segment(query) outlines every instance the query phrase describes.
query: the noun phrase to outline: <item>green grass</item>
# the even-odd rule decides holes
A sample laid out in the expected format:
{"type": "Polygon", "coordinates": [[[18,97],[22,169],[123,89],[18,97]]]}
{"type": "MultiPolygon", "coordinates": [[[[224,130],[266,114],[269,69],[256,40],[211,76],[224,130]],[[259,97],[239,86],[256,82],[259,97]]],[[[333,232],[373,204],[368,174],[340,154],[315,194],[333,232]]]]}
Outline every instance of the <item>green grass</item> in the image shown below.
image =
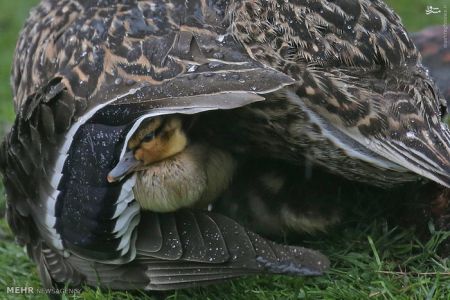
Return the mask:
{"type": "Polygon", "coordinates": [[[0,120],[11,122],[14,117],[14,113],[12,103],[11,88],[10,90],[9,79],[12,59],[18,34],[28,14],[29,9],[40,1],[34,0],[17,0],[15,1],[1,1],[0,4],[0,120]]]}
{"type": "MultiPolygon", "coordinates": [[[[235,280],[224,284],[203,288],[172,292],[165,295],[168,299],[405,299],[450,299],[450,263],[447,258],[438,257],[436,250],[443,239],[450,236],[450,232],[435,232],[430,225],[431,237],[425,241],[419,239],[413,230],[394,226],[386,220],[388,208],[374,200],[366,200],[371,203],[329,235],[300,242],[301,244],[321,250],[331,258],[332,269],[327,275],[316,278],[294,278],[278,276],[264,276],[235,280]]],[[[12,122],[14,115],[9,81],[10,65],[17,35],[30,7],[35,4],[36,0],[0,1],[0,131],[12,122]]],[[[0,218],[0,298],[16,299],[21,297],[6,294],[6,286],[31,286],[37,288],[40,284],[34,265],[28,258],[23,249],[14,244],[14,239],[4,220],[0,218]]],[[[391,0],[390,3],[401,16],[408,29],[415,30],[435,24],[443,24],[442,15],[426,16],[425,11],[427,4],[443,8],[443,1],[435,0],[391,0]]],[[[66,295],[67,298],[82,299],[151,299],[151,297],[139,292],[131,294],[97,290],[88,288],[80,295],[66,295]]],[[[5,202],[4,197],[0,197],[0,214],[3,215],[5,202]]],[[[34,295],[33,299],[46,299],[45,295],[34,295]]],[[[28,295],[20,295],[25,299],[28,295]]]]}
{"type": "MultiPolygon", "coordinates": [[[[394,11],[402,17],[402,20],[407,29],[411,31],[417,31],[428,26],[435,25],[444,25],[444,15],[443,13],[445,5],[447,5],[447,9],[450,9],[450,2],[447,0],[390,0],[386,1],[394,10],[394,11]],[[439,14],[432,14],[426,15],[426,10],[427,6],[432,6],[439,9],[443,12],[439,14]]],[[[447,18],[447,24],[449,23],[447,18]]],[[[448,13],[447,16],[448,19],[448,13]]]]}

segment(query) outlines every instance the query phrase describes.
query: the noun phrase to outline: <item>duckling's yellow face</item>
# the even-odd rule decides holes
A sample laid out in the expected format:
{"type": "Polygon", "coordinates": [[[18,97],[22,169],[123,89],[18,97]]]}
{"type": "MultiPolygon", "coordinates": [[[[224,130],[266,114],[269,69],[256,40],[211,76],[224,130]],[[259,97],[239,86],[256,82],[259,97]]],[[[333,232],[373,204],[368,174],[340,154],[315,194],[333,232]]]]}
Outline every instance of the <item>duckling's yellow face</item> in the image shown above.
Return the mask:
{"type": "Polygon", "coordinates": [[[135,171],[144,169],[151,164],[165,159],[183,151],[187,145],[187,138],[182,128],[182,122],[180,118],[175,116],[171,116],[166,118],[157,117],[143,123],[133,135],[130,139],[127,145],[128,150],[118,163],[109,173],[107,179],[110,182],[118,181],[126,175],[135,171]]]}
{"type": "Polygon", "coordinates": [[[131,138],[128,143],[128,148],[133,150],[135,159],[142,162],[146,165],[163,160],[180,152],[187,146],[187,139],[182,129],[182,121],[177,117],[170,117],[167,119],[155,118],[142,125],[131,138]]]}

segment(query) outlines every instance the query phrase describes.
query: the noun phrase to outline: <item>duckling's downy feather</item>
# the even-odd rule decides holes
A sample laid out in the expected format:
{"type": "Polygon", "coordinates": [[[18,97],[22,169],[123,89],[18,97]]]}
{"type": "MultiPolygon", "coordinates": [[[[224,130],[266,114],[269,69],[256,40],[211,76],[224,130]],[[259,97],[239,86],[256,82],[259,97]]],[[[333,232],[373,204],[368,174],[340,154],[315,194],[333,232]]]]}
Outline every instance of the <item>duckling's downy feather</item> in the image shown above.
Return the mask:
{"type": "Polygon", "coordinates": [[[198,142],[188,146],[185,150],[167,159],[146,166],[144,170],[139,171],[133,191],[135,198],[144,209],[156,212],[170,212],[189,207],[205,208],[220,196],[228,187],[232,179],[236,163],[230,154],[213,147],[203,142],[198,142]]]}

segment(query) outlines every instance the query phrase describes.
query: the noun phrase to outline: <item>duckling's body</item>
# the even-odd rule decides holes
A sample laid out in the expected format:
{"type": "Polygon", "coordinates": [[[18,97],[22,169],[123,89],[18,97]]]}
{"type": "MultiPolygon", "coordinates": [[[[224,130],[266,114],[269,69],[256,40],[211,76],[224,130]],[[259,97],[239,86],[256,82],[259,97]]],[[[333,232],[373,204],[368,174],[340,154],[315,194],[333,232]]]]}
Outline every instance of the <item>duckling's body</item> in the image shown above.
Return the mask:
{"type": "Polygon", "coordinates": [[[175,211],[181,208],[192,207],[204,208],[218,197],[229,185],[231,181],[235,167],[235,162],[230,154],[208,145],[204,143],[195,143],[188,146],[181,152],[167,159],[151,164],[143,170],[136,172],[136,184],[133,189],[135,197],[143,209],[158,212],[168,212],[175,211]]]}
{"type": "Polygon", "coordinates": [[[279,160],[273,161],[267,160],[262,165],[258,160],[250,161],[239,164],[233,183],[224,195],[215,205],[215,209],[239,220],[243,224],[265,235],[280,238],[292,234],[315,234],[327,232],[343,220],[343,199],[353,199],[346,193],[353,184],[340,177],[324,172],[318,167],[305,172],[305,168],[292,165],[279,160]]]}

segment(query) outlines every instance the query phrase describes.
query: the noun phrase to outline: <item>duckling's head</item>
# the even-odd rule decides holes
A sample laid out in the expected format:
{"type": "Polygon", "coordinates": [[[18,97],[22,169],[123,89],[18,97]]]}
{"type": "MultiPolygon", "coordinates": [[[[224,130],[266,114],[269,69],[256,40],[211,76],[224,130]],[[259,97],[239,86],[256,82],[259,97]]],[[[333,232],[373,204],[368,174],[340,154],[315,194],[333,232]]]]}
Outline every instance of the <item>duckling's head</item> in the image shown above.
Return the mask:
{"type": "Polygon", "coordinates": [[[188,142],[182,127],[182,120],[177,116],[170,116],[168,117],[156,117],[143,122],[129,140],[127,146],[127,151],[120,161],[108,175],[107,180],[110,182],[114,182],[135,171],[144,169],[151,164],[165,159],[183,151],[186,147],[188,142]]]}

